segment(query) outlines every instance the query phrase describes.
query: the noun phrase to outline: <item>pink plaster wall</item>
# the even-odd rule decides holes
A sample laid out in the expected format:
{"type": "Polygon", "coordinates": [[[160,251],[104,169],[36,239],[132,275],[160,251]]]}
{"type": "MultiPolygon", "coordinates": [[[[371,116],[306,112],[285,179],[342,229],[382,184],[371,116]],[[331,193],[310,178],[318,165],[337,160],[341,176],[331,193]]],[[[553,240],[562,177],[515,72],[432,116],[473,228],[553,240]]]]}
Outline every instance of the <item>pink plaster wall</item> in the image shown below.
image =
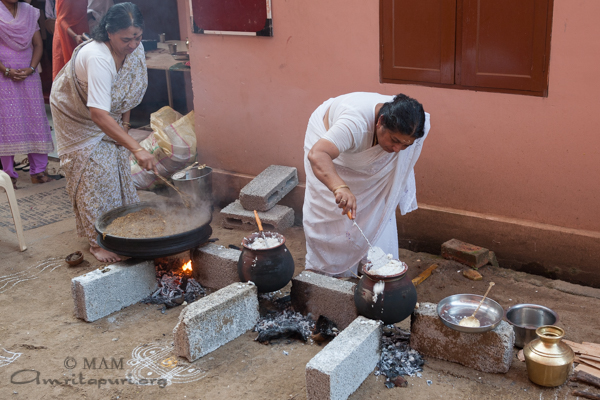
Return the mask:
{"type": "Polygon", "coordinates": [[[600,143],[598,131],[600,116],[600,79],[597,67],[600,61],[600,26],[597,22],[600,5],[596,0],[555,0],[550,63],[549,94],[548,98],[379,83],[379,2],[359,0],[305,1],[273,0],[274,38],[189,34],[198,145],[201,162],[225,170],[255,175],[271,164],[296,166],[303,180],[303,139],[308,119],[313,110],[327,98],[354,91],[372,91],[388,94],[405,93],[420,100],[432,117],[432,128],[416,168],[419,202],[427,204],[528,220],[572,228],[600,231],[600,143]]]}

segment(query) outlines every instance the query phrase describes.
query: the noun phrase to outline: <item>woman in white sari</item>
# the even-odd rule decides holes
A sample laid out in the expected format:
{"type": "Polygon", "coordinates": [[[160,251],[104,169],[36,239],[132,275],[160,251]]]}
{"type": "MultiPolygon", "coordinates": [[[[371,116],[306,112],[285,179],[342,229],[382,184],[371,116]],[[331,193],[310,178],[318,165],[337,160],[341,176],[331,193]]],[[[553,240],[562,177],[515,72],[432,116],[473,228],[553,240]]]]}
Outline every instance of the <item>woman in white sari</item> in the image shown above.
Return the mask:
{"type": "Polygon", "coordinates": [[[356,272],[359,262],[367,255],[368,245],[349,217],[355,220],[373,245],[398,258],[398,240],[395,216],[395,209],[399,206],[402,215],[417,209],[414,166],[420,154],[423,142],[429,130],[429,114],[425,113],[421,104],[412,98],[401,94],[394,97],[373,93],[357,92],[326,100],[312,115],[309,121],[304,144],[305,155],[304,162],[307,178],[303,215],[303,221],[307,246],[306,269],[313,270],[332,276],[348,276],[350,271],[356,272]]]}
{"type": "Polygon", "coordinates": [[[147,70],[143,48],[140,44],[143,30],[143,18],[137,6],[131,3],[120,3],[110,8],[92,35],[93,39],[78,46],[68,64],[60,71],[53,84],[50,100],[61,166],[66,173],[67,189],[75,211],[78,236],[88,238],[91,253],[101,262],[119,262],[119,256],[100,247],[97,242],[94,224],[97,218],[111,209],[139,201],[131,176],[128,156],[133,153],[141,167],[147,170],[155,170],[156,163],[152,154],[141,148],[136,140],[128,135],[130,110],[141,102],[147,87],[147,70]]]}

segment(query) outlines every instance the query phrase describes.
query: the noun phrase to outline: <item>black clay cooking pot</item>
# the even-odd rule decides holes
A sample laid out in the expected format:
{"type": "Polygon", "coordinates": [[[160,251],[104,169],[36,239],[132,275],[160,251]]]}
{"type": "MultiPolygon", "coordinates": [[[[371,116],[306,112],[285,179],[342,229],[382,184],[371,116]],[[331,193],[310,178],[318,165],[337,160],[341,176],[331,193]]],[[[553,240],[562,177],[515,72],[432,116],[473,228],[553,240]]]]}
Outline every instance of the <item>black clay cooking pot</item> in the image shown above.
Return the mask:
{"type": "Polygon", "coordinates": [[[279,239],[280,244],[274,247],[265,249],[252,249],[251,245],[260,235],[260,233],[254,233],[248,237],[244,238],[242,243],[243,247],[238,263],[238,273],[239,277],[242,282],[250,281],[254,282],[259,293],[273,292],[282,288],[292,279],[294,271],[294,261],[292,256],[285,244],[285,237],[279,233],[273,232],[264,232],[265,237],[279,239]]]}
{"type": "MultiPolygon", "coordinates": [[[[184,232],[168,236],[148,238],[128,238],[104,234],[106,228],[115,219],[146,208],[164,209],[163,205],[151,202],[143,202],[114,208],[100,217],[95,224],[95,228],[98,233],[97,242],[103,248],[119,255],[144,259],[152,259],[177,254],[195,247],[207,241],[212,233],[210,225],[212,214],[205,212],[206,218],[201,220],[197,227],[184,232]]],[[[167,205],[175,210],[185,208],[181,203],[171,203],[167,205]]],[[[191,209],[190,213],[203,211],[191,209]]]]}

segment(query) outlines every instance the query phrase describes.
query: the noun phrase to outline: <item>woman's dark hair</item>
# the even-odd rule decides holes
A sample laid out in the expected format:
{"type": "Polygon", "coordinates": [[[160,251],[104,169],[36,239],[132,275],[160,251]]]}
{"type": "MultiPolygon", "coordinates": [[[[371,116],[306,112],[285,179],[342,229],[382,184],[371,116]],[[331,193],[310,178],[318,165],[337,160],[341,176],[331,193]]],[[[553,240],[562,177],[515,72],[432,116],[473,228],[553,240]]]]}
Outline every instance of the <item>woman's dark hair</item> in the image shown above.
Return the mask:
{"type": "Polygon", "coordinates": [[[120,30],[128,28],[132,26],[144,30],[144,21],[143,16],[138,7],[134,4],[130,2],[114,4],[103,17],[92,33],[92,38],[98,41],[105,42],[109,40],[108,33],[114,33],[120,30]]]}
{"type": "Polygon", "coordinates": [[[425,112],[422,105],[416,100],[403,94],[399,94],[394,97],[393,101],[385,103],[381,108],[377,116],[377,121],[382,115],[382,126],[392,131],[418,138],[424,137],[425,112]]]}

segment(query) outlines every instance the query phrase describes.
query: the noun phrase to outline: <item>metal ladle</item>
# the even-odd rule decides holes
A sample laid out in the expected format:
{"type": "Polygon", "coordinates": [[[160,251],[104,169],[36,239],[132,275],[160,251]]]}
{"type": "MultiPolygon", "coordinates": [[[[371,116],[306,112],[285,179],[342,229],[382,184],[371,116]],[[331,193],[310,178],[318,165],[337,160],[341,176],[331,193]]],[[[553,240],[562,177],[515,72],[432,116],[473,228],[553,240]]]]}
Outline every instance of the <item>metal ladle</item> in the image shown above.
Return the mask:
{"type": "Polygon", "coordinates": [[[490,282],[487,290],[479,304],[471,316],[467,317],[464,317],[459,323],[460,326],[470,327],[474,327],[475,328],[480,327],[480,322],[475,316],[488,294],[491,289],[495,284],[494,282],[490,282]]]}

